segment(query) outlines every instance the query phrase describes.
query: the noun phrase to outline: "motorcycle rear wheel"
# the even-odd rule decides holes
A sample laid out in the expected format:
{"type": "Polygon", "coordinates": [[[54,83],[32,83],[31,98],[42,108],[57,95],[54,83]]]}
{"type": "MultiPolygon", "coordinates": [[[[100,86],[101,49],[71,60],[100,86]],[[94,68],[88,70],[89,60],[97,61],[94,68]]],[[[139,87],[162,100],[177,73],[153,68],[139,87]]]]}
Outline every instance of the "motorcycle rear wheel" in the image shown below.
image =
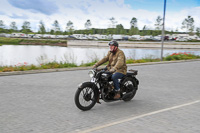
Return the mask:
{"type": "Polygon", "coordinates": [[[126,93],[132,92],[132,95],[129,97],[125,99],[122,100],[126,101],[129,101],[134,98],[135,94],[136,96],[137,89],[137,85],[136,81],[130,78],[126,78],[123,82],[123,86],[124,85],[126,89],[126,93]]]}
{"type": "Polygon", "coordinates": [[[88,84],[84,85],[80,88],[78,88],[75,94],[75,103],[77,107],[81,110],[86,111],[91,109],[96,103],[96,99],[94,90],[92,89],[92,85],[90,84],[86,85],[88,84]]]}

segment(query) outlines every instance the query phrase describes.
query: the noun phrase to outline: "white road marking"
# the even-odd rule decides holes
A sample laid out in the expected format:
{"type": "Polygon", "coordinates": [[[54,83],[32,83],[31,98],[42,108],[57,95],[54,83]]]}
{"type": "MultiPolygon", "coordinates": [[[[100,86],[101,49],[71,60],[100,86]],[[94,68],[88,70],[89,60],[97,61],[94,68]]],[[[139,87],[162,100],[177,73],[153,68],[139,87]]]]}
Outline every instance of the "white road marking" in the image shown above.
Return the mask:
{"type": "Polygon", "coordinates": [[[198,101],[195,101],[188,103],[180,105],[175,106],[168,108],[163,109],[156,111],[141,115],[137,116],[135,116],[121,120],[114,122],[113,122],[103,125],[92,128],[82,131],[78,132],[81,133],[87,133],[98,130],[108,127],[122,123],[137,119],[148,116],[164,112],[171,110],[172,110],[186,106],[187,106],[198,103],[200,102],[200,100],[196,100],[198,101]]]}

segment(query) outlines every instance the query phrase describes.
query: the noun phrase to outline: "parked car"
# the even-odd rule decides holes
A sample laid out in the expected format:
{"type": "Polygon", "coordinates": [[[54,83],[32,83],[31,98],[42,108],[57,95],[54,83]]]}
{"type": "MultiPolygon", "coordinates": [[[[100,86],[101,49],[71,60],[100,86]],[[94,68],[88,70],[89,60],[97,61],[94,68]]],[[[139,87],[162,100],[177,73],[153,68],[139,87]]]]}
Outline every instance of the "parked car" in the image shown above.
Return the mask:
{"type": "Polygon", "coordinates": [[[169,36],[165,36],[164,39],[166,41],[170,40],[169,39],[169,36]]]}
{"type": "Polygon", "coordinates": [[[188,39],[186,38],[179,37],[181,38],[177,38],[176,41],[188,41],[188,39]]]}
{"type": "Polygon", "coordinates": [[[114,35],[111,37],[115,40],[122,40],[123,39],[123,35],[114,35]]]}
{"type": "Polygon", "coordinates": [[[161,41],[162,37],[160,36],[154,36],[153,39],[155,41],[161,41]]]}
{"type": "Polygon", "coordinates": [[[71,35],[67,37],[67,39],[72,40],[76,40],[77,38],[71,35]]]}

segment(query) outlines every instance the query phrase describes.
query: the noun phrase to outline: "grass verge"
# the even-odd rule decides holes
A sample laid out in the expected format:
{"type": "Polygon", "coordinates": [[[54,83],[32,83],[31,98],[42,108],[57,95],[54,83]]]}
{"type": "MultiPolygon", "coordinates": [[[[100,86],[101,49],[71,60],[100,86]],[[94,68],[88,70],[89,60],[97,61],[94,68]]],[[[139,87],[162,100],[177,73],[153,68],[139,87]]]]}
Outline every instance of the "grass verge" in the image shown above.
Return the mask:
{"type": "MultiPolygon", "coordinates": [[[[74,63],[58,62],[55,61],[44,64],[40,64],[39,66],[33,65],[28,65],[25,61],[24,63],[20,63],[14,66],[0,66],[0,72],[4,72],[21,71],[36,70],[47,69],[64,68],[81,67],[85,67],[92,66],[99,60],[95,60],[89,63],[82,63],[82,64],[78,66],[74,63]]],[[[167,61],[184,60],[195,59],[199,59],[200,57],[200,56],[189,53],[174,53],[172,54],[167,56],[162,60],[167,61]]],[[[146,58],[144,59],[135,60],[133,59],[127,59],[126,62],[128,64],[139,63],[154,62],[158,62],[161,60],[159,59],[146,58]]]]}
{"type": "Polygon", "coordinates": [[[38,45],[45,45],[60,44],[67,44],[67,41],[65,40],[58,40],[42,39],[30,39],[14,38],[10,38],[0,37],[0,44],[6,44],[19,45],[23,44],[28,45],[35,45],[33,44],[38,45]]]}

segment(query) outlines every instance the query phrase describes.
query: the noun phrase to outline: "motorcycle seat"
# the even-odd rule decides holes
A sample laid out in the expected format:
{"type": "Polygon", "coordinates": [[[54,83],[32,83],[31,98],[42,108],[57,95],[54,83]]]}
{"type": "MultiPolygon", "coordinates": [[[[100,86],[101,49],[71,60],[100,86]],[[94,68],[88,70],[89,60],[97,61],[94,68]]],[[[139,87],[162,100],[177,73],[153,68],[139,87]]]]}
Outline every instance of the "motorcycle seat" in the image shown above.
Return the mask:
{"type": "Polygon", "coordinates": [[[138,74],[138,70],[131,70],[133,69],[129,70],[128,69],[127,76],[132,75],[137,75],[138,74]]]}

